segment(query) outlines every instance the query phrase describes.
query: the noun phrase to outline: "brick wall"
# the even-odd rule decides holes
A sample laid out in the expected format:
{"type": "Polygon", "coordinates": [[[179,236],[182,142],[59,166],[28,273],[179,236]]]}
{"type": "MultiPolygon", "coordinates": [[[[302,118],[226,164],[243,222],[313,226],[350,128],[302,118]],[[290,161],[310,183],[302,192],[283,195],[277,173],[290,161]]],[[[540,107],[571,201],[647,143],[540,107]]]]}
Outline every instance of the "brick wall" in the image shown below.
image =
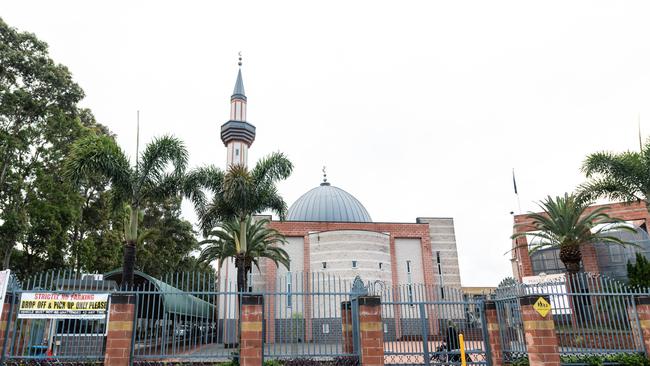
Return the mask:
{"type": "Polygon", "coordinates": [[[240,362],[241,366],[258,366],[262,365],[263,352],[262,327],[264,301],[262,295],[242,295],[241,302],[241,318],[240,323],[241,331],[240,354],[240,362]]]}
{"type": "MultiPolygon", "coordinates": [[[[608,208],[604,212],[612,217],[627,221],[637,222],[639,224],[643,222],[647,223],[650,218],[645,202],[638,201],[629,203],[615,203],[600,205],[593,205],[586,210],[586,214],[602,207],[608,208]]],[[[527,246],[526,238],[520,238],[515,242],[513,240],[513,259],[517,260],[518,273],[514,273],[518,280],[526,276],[533,276],[532,266],[527,246]]],[[[583,266],[586,272],[600,273],[595,251],[593,247],[591,248],[581,248],[583,255],[583,266]]],[[[534,230],[532,224],[533,220],[526,214],[514,215],[514,233],[528,232],[534,230]]]]}
{"type": "Polygon", "coordinates": [[[109,318],[104,365],[109,366],[128,366],[130,363],[131,349],[135,311],[135,297],[132,295],[112,295],[109,313],[109,318]]]}
{"type": "MultiPolygon", "coordinates": [[[[521,312],[525,337],[530,364],[537,366],[560,366],[560,361],[558,343],[553,318],[550,311],[544,318],[533,308],[533,304],[537,301],[540,296],[536,295],[533,295],[520,298],[521,312]]],[[[545,296],[546,301],[550,303],[548,296],[545,296]]]]}
{"type": "Polygon", "coordinates": [[[384,366],[384,353],[383,326],[381,314],[380,297],[370,296],[359,297],[359,332],[361,352],[361,362],[363,366],[384,366]]]}
{"type": "Polygon", "coordinates": [[[503,366],[503,359],[501,339],[499,324],[496,305],[495,301],[487,301],[485,304],[485,311],[484,315],[486,319],[487,330],[488,332],[489,345],[491,353],[492,366],[503,366]]]}

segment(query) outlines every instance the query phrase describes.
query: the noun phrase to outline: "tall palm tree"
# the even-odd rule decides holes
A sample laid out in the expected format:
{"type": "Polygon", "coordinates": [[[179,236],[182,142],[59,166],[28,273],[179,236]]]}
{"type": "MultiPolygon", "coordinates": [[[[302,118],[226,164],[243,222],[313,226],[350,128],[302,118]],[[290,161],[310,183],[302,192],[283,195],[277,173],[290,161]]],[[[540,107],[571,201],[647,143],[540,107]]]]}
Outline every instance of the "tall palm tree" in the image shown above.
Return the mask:
{"type": "Polygon", "coordinates": [[[625,152],[621,153],[601,152],[590,154],[583,163],[582,170],[589,180],[580,187],[580,193],[593,199],[603,197],[613,200],[628,202],[639,201],[644,201],[650,213],[650,140],[642,147],[640,152],[625,152]]]}
{"type": "Polygon", "coordinates": [[[133,285],[136,248],[139,236],[138,227],[143,213],[142,208],[147,202],[163,200],[178,194],[189,155],[182,141],[172,136],[164,136],[153,140],[136,159],[135,165],[131,166],[126,155],[117,145],[114,140],[108,137],[91,135],[81,139],[74,144],[65,166],[65,175],[73,182],[77,183],[92,176],[100,175],[109,180],[111,185],[113,204],[115,208],[125,207],[123,270],[122,283],[128,286],[133,285]]]}
{"type": "Polygon", "coordinates": [[[248,278],[246,274],[250,272],[254,264],[259,271],[259,258],[267,258],[273,261],[277,266],[282,265],[289,270],[290,262],[288,253],[277,245],[283,245],[287,243],[286,238],[278,231],[268,227],[269,219],[261,219],[253,222],[250,216],[246,223],[246,229],[243,236],[240,223],[237,219],[232,219],[218,225],[208,233],[208,239],[203,240],[200,244],[208,244],[202,249],[199,259],[203,262],[209,262],[218,261],[219,269],[228,258],[234,257],[238,269],[237,288],[240,293],[248,289],[248,278]],[[247,243],[246,247],[241,246],[243,242],[247,243]]]}
{"type": "MultiPolygon", "coordinates": [[[[207,237],[212,229],[233,219],[238,223],[240,233],[246,233],[251,216],[269,210],[277,214],[282,221],[285,217],[287,210],[287,204],[279,194],[276,185],[278,181],[285,179],[290,175],[293,169],[292,163],[281,153],[273,153],[257,162],[251,171],[244,165],[231,165],[226,172],[212,166],[196,169],[186,175],[183,191],[193,202],[198,215],[203,234],[207,237]],[[212,198],[207,200],[203,191],[208,189],[212,194],[212,198]]],[[[246,253],[248,249],[248,235],[241,235],[238,253],[246,253]]],[[[246,276],[246,265],[242,262],[236,262],[238,274],[238,279],[246,276]]]]}
{"type": "MultiPolygon", "coordinates": [[[[616,230],[634,231],[635,230],[623,224],[621,220],[611,217],[604,212],[607,208],[603,207],[587,212],[589,206],[591,202],[581,195],[564,193],[566,195],[553,198],[549,196],[544,200],[540,202],[541,213],[529,213],[534,231],[514,234],[511,239],[528,236],[539,239],[538,243],[534,244],[531,249],[531,254],[539,250],[549,248],[558,248],[560,252],[560,258],[571,275],[579,272],[582,257],[580,249],[581,245],[592,245],[596,243],[614,244],[623,245],[630,244],[611,234],[616,230]]],[[[520,224],[517,226],[527,226],[530,224],[520,224]]]]}

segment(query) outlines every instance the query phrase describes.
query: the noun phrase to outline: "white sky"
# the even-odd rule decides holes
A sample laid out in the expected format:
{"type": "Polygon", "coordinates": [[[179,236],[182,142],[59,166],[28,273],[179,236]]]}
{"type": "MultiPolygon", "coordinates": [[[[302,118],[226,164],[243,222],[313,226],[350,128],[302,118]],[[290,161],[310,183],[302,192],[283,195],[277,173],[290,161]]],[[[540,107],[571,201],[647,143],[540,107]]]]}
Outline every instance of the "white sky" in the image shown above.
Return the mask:
{"type": "MultiPolygon", "coordinates": [[[[295,164],[295,173],[279,188],[289,204],[321,181],[321,167],[327,164],[329,181],[358,197],[375,221],[414,222],[417,216],[454,216],[463,285],[493,285],[512,272],[508,257],[512,227],[510,211],[517,210],[510,170],[515,167],[523,212],[537,208],[534,201],[571,190],[584,180],[578,168],[587,154],[601,149],[619,151],[638,148],[637,113],[641,113],[641,130],[650,132],[650,1],[515,1],[379,2],[178,1],[174,3],[131,1],[94,2],[1,0],[0,15],[10,25],[33,33],[49,43],[53,59],[68,66],[87,95],[83,105],[92,109],[97,119],[117,134],[119,142],[129,153],[135,151],[135,115],[140,109],[142,142],[167,132],[182,138],[189,147],[192,166],[214,163],[225,166],[226,152],[219,138],[219,126],[229,118],[229,99],[236,78],[236,53],[243,50],[249,121],[257,126],[257,138],[250,152],[249,163],[273,151],[284,151],[295,164]]],[[[193,221],[194,216],[188,204],[184,215],[193,221]]]]}

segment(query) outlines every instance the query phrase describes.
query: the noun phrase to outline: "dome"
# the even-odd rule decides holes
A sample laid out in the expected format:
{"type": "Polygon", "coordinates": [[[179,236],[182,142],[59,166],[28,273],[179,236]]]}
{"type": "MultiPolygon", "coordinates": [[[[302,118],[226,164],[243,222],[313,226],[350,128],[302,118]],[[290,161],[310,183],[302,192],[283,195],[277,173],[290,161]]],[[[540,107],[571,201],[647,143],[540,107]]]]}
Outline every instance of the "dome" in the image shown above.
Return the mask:
{"type": "Polygon", "coordinates": [[[371,218],[364,206],[353,196],[344,190],[325,182],[302,195],[297,201],[292,204],[288,211],[287,220],[292,221],[342,222],[372,222],[371,218]]]}

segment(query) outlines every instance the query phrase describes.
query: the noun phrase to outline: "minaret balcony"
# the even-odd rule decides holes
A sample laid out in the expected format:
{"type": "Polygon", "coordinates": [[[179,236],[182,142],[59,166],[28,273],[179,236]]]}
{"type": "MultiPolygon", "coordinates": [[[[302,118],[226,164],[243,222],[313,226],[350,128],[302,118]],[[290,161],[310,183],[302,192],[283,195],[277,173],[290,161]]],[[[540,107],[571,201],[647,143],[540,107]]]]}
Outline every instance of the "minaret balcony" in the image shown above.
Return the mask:
{"type": "Polygon", "coordinates": [[[256,132],[256,128],[251,124],[247,122],[243,121],[238,121],[230,120],[221,126],[221,138],[225,146],[229,142],[234,140],[243,141],[250,146],[253,142],[255,138],[256,132]]]}

